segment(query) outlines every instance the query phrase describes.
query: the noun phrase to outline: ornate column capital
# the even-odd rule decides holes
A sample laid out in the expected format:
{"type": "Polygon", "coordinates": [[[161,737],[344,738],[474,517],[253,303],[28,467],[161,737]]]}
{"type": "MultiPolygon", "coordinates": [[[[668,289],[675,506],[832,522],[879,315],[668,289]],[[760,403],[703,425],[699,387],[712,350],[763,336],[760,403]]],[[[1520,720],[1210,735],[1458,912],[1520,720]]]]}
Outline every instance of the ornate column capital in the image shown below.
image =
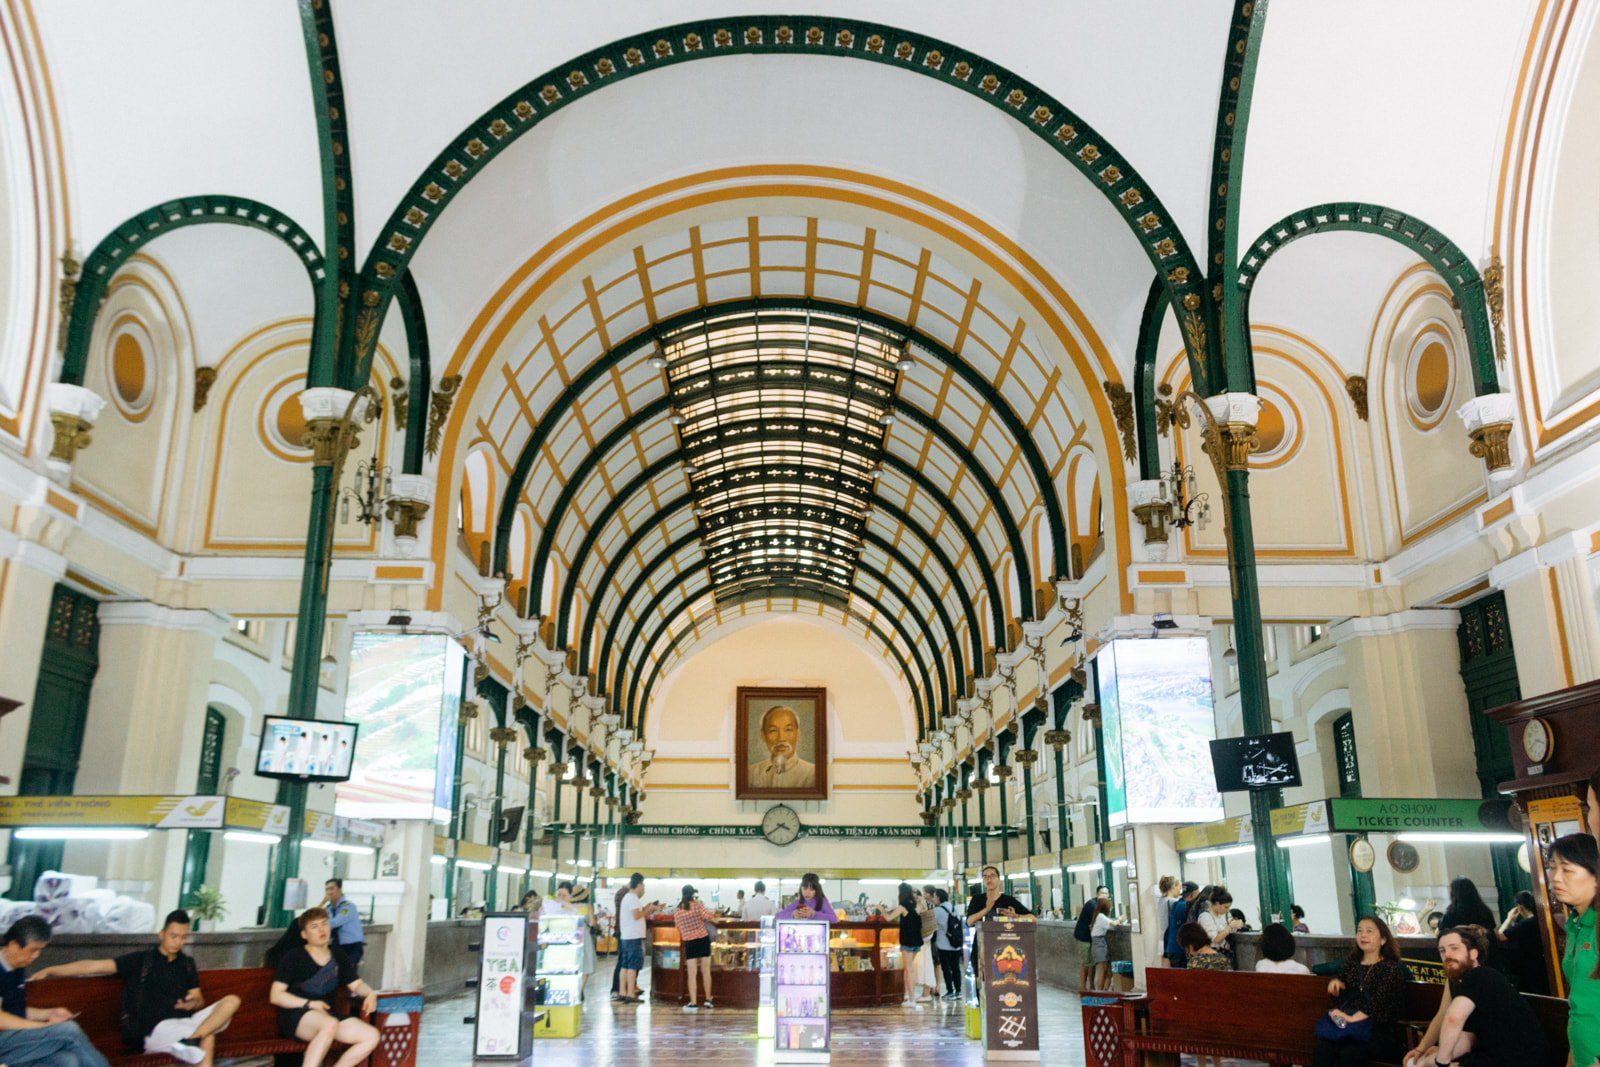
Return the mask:
{"type": "Polygon", "coordinates": [[[363,398],[352,411],[351,402],[355,395],[353,391],[331,387],[318,387],[304,390],[298,395],[307,428],[303,443],[313,451],[313,464],[317,466],[332,466],[337,456],[339,442],[344,438],[343,429],[347,412],[351,413],[351,430],[346,441],[346,449],[353,449],[358,443],[354,428],[364,422],[366,402],[363,398]]]}
{"type": "Polygon", "coordinates": [[[1058,753],[1071,741],[1071,734],[1069,730],[1052,730],[1045,732],[1043,740],[1058,753]]]}
{"type": "MultiPolygon", "coordinates": [[[[1215,426],[1222,455],[1212,457],[1225,470],[1244,470],[1248,468],[1249,456],[1260,448],[1256,432],[1262,402],[1260,397],[1254,394],[1239,392],[1225,392],[1206,398],[1203,402],[1215,426]]],[[[1211,433],[1207,433],[1206,451],[1211,449],[1211,433]]]]}
{"type": "Polygon", "coordinates": [[[1487,471],[1491,476],[1511,468],[1510,438],[1516,410],[1515,397],[1505,393],[1495,393],[1472,398],[1457,408],[1457,414],[1465,425],[1470,440],[1469,453],[1483,460],[1487,471]]]}
{"type": "Polygon", "coordinates": [[[1158,479],[1147,479],[1129,483],[1128,496],[1133,514],[1144,530],[1143,546],[1148,560],[1158,561],[1166,559],[1169,546],[1169,534],[1168,525],[1173,509],[1161,495],[1162,480],[1158,479]]]}
{"type": "Polygon", "coordinates": [[[1025,767],[1030,767],[1038,761],[1039,753],[1031,749],[1025,749],[1015,753],[1013,756],[1015,762],[1025,767]]]}
{"type": "Polygon", "coordinates": [[[74,461],[77,452],[91,444],[91,430],[106,401],[91,390],[74,384],[57,382],[46,386],[46,404],[54,431],[50,459],[69,465],[74,461]]]}
{"type": "Polygon", "coordinates": [[[434,478],[420,474],[396,474],[391,479],[391,494],[386,503],[386,516],[392,524],[396,547],[402,555],[408,557],[414,554],[417,544],[417,533],[420,522],[427,514],[435,498],[436,483],[434,478]]]}

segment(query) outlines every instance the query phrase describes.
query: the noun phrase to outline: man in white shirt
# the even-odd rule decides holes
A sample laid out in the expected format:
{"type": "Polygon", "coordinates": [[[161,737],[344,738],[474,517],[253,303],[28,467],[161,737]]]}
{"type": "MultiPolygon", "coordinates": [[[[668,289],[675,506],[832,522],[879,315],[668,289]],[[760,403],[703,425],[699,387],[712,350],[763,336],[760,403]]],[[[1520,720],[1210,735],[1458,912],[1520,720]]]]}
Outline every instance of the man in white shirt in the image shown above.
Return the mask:
{"type": "Polygon", "coordinates": [[[765,892],[766,887],[763,881],[757,881],[753,888],[753,894],[745,902],[741,911],[740,919],[747,921],[757,921],[776,912],[776,904],[766,897],[765,892]]]}
{"type": "Polygon", "coordinates": [[[644,881],[642,874],[635,873],[630,880],[628,892],[620,899],[617,918],[620,942],[618,968],[620,974],[619,989],[619,1000],[625,1003],[639,1003],[638,975],[643,963],[643,949],[650,906],[643,903],[644,881]]]}

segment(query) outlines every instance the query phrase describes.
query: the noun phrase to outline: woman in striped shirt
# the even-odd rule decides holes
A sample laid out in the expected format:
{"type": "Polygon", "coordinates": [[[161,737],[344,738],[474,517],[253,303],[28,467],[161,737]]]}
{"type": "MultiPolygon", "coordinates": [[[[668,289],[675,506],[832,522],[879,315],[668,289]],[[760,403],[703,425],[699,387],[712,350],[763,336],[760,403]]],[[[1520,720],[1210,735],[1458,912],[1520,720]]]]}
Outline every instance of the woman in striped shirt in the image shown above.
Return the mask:
{"type": "Polygon", "coordinates": [[[713,1008],[710,962],[710,934],[707,924],[714,923],[715,915],[696,899],[697,893],[693,885],[684,885],[680,902],[673,912],[673,919],[680,936],[682,956],[687,973],[689,990],[688,1001],[683,1010],[688,1013],[697,1011],[697,975],[702,978],[705,986],[704,1008],[713,1008]]]}

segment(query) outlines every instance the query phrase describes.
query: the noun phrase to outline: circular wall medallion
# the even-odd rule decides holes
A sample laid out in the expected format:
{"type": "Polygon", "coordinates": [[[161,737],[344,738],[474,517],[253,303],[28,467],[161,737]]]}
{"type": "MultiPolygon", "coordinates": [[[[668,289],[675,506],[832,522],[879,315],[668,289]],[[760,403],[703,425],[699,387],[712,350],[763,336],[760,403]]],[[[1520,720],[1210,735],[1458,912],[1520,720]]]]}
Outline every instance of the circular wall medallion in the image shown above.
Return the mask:
{"type": "Polygon", "coordinates": [[[1348,849],[1349,861],[1353,869],[1360,873],[1368,873],[1374,869],[1376,858],[1375,848],[1366,837],[1357,837],[1351,841],[1348,849]]]}
{"type": "Polygon", "coordinates": [[[305,462],[311,458],[311,452],[303,443],[306,426],[299,395],[305,388],[303,376],[297,375],[277,383],[268,390],[259,413],[258,432],[268,450],[278,458],[293,462],[305,462]]]}
{"type": "Polygon", "coordinates": [[[1397,873],[1408,874],[1413,872],[1420,866],[1420,855],[1417,849],[1409,843],[1397,839],[1390,843],[1387,850],[1387,858],[1390,865],[1397,873]]]}
{"type": "Polygon", "coordinates": [[[1455,384],[1456,362],[1450,337],[1436,327],[1424,331],[1415,341],[1405,369],[1405,392],[1408,414],[1416,428],[1425,432],[1436,428],[1448,413],[1455,384]]]}
{"type": "Polygon", "coordinates": [[[135,319],[124,318],[114,327],[106,362],[109,394],[120,413],[131,422],[141,422],[149,413],[154,397],[156,378],[151,355],[152,346],[148,336],[135,319]]]}
{"type": "Polygon", "coordinates": [[[1258,416],[1256,435],[1259,446],[1250,459],[1251,469],[1280,467],[1293,458],[1301,444],[1303,424],[1293,400],[1282,390],[1263,384],[1257,387],[1262,400],[1258,416]]]}
{"type": "Polygon", "coordinates": [[[1538,719],[1527,722],[1523,727],[1521,737],[1521,744],[1524,753],[1531,765],[1541,765],[1547,761],[1553,753],[1555,745],[1555,738],[1552,730],[1548,723],[1538,719]]]}

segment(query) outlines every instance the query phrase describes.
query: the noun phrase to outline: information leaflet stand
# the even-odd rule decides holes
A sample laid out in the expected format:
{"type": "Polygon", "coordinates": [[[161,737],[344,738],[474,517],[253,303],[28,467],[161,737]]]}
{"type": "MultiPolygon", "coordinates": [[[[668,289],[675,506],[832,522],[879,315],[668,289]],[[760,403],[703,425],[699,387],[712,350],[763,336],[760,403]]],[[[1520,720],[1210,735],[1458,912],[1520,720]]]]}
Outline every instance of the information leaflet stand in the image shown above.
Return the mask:
{"type": "Polygon", "coordinates": [[[582,915],[550,915],[541,918],[538,926],[534,1009],[535,1013],[543,1012],[545,1017],[534,1026],[534,1038],[577,1037],[582,1024],[583,953],[587,922],[582,915]]]}
{"type": "Polygon", "coordinates": [[[830,1017],[829,924],[823,920],[780,919],[776,923],[776,949],[774,982],[775,1058],[776,1062],[827,1062],[830,1058],[830,1017]]]}
{"type": "Polygon", "coordinates": [[[1037,957],[1035,951],[1035,928],[1031,922],[995,921],[982,922],[977,962],[982,990],[985,1056],[989,1060],[1039,1060],[1037,957]]]}
{"type": "Polygon", "coordinates": [[[528,1054],[523,1017],[526,995],[529,918],[526,912],[490,913],[484,917],[474,1034],[475,1058],[521,1059],[528,1054]]]}
{"type": "Polygon", "coordinates": [[[774,983],[776,952],[776,921],[773,915],[762,917],[759,935],[760,954],[759,973],[758,1023],[758,1039],[765,1040],[775,1037],[774,983]]]}

